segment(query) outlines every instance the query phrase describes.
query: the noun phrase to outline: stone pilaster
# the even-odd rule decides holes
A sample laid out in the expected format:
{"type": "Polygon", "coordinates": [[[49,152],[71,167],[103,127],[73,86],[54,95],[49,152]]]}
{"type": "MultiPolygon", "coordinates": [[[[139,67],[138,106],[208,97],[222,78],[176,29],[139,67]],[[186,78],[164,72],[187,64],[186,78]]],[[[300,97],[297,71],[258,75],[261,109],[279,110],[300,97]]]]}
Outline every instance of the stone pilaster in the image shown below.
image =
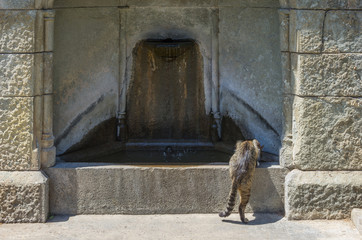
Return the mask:
{"type": "Polygon", "coordinates": [[[293,101],[286,101],[285,107],[290,115],[285,115],[286,123],[291,121],[292,125],[285,124],[285,128],[292,131],[291,150],[282,156],[282,164],[291,169],[297,169],[288,174],[285,185],[286,199],[286,216],[290,219],[313,219],[317,218],[336,219],[348,217],[353,207],[361,207],[360,191],[361,187],[360,176],[362,168],[362,151],[361,132],[362,124],[361,117],[362,113],[361,92],[361,29],[359,28],[362,17],[358,1],[351,0],[343,1],[329,1],[290,0],[282,1],[281,24],[285,23],[285,12],[289,12],[289,33],[288,38],[282,34],[282,46],[288,42],[288,47],[282,47],[283,53],[283,65],[285,88],[286,95],[293,101]]]}
{"type": "Polygon", "coordinates": [[[53,92],[51,88],[52,82],[51,76],[52,62],[52,27],[47,18],[51,15],[51,10],[44,10],[52,7],[52,0],[27,0],[23,1],[13,0],[0,0],[0,142],[0,222],[45,222],[48,215],[48,190],[47,179],[40,170],[44,162],[54,161],[55,151],[44,155],[45,151],[50,152],[54,148],[51,141],[44,144],[45,135],[52,137],[52,103],[48,96],[53,92]]]}

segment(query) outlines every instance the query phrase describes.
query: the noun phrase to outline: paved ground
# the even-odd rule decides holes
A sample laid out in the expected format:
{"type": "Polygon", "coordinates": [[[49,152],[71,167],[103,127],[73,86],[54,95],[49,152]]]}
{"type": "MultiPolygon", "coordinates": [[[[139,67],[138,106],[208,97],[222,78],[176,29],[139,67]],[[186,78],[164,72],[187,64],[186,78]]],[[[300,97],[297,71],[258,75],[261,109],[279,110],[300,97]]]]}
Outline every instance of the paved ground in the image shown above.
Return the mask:
{"type": "Polygon", "coordinates": [[[0,240],[7,240],[21,239],[32,240],[48,240],[99,239],[103,240],[110,239],[114,239],[118,240],[125,239],[191,239],[201,240],[226,239],[234,240],[238,239],[265,240],[282,240],[286,239],[295,240],[301,239],[305,240],[324,239],[352,240],[356,239],[361,240],[361,236],[353,225],[351,221],[347,220],[335,221],[288,221],[280,216],[272,214],[265,214],[247,215],[250,221],[248,225],[240,224],[237,214],[233,214],[228,218],[224,220],[220,219],[216,214],[191,214],[187,215],[89,215],[67,216],[56,216],[46,224],[4,224],[0,225],[0,240]]]}

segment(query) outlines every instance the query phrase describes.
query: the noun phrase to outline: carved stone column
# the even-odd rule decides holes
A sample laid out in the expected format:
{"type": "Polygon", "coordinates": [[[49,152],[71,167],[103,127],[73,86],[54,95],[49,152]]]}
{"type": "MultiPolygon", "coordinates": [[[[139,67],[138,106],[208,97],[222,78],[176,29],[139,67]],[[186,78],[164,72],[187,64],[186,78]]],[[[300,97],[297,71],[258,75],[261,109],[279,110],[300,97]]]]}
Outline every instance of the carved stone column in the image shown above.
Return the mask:
{"type": "Polygon", "coordinates": [[[42,127],[41,150],[41,166],[44,168],[53,166],[55,163],[55,151],[53,131],[53,94],[52,79],[53,55],[52,50],[53,52],[54,20],[55,15],[53,11],[45,11],[44,14],[44,38],[43,79],[43,123],[42,127]]]}

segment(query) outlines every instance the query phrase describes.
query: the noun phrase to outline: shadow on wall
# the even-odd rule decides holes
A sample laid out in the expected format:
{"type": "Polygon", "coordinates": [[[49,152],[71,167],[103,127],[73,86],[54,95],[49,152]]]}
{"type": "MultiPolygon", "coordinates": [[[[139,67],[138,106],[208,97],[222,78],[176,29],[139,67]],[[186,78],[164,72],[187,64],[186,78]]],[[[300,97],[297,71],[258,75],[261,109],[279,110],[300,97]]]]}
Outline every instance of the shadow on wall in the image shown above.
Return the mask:
{"type": "Polygon", "coordinates": [[[258,139],[261,144],[264,145],[264,151],[275,155],[279,155],[279,150],[281,147],[280,133],[270,124],[266,117],[263,116],[245,101],[235,93],[229,90],[227,91],[221,91],[221,97],[222,101],[230,103],[228,105],[233,109],[233,113],[223,113],[225,119],[225,116],[235,122],[235,125],[241,130],[241,135],[245,137],[245,139],[258,139]]]}

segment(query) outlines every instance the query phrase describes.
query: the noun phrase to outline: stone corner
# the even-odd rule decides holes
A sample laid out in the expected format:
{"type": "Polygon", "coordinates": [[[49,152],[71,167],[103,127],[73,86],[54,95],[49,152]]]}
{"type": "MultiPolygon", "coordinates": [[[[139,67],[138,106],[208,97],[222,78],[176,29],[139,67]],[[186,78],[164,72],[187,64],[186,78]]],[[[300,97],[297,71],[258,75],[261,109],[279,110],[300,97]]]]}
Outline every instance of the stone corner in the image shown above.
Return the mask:
{"type": "Polygon", "coordinates": [[[0,171],[0,222],[7,223],[25,223],[46,222],[49,210],[48,198],[49,188],[48,178],[42,171],[0,171]]]}
{"type": "Polygon", "coordinates": [[[307,171],[293,170],[286,176],[285,187],[285,204],[286,216],[288,220],[301,220],[324,219],[342,219],[349,218],[352,208],[362,208],[362,184],[361,171],[307,171]]]}

